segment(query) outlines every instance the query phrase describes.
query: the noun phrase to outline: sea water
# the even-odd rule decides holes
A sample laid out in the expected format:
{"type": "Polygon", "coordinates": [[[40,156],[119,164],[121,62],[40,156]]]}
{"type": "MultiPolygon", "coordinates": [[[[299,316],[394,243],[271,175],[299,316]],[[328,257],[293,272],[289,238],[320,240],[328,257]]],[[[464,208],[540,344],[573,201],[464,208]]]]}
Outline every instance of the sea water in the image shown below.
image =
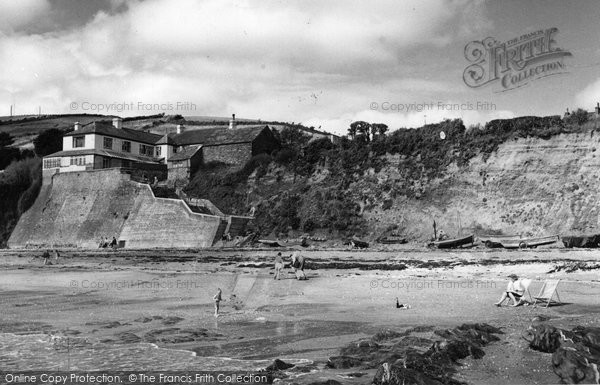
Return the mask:
{"type": "MultiPolygon", "coordinates": [[[[221,357],[200,357],[191,351],[162,348],[150,343],[136,343],[121,345],[109,344],[97,342],[89,342],[82,338],[74,337],[55,337],[45,334],[35,334],[19,335],[8,333],[0,333],[0,367],[4,370],[79,370],[83,371],[106,370],[186,370],[251,371],[262,369],[271,364],[273,360],[244,360],[221,357]]],[[[283,359],[287,362],[298,364],[307,363],[305,359],[283,359]]]]}

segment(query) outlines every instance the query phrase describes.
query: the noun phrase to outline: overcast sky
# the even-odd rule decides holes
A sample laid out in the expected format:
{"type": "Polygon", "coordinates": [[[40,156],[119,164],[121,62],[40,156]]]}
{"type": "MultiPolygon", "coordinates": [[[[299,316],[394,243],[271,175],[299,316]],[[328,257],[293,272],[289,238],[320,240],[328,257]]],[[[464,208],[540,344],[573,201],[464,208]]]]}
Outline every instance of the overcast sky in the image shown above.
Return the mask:
{"type": "Polygon", "coordinates": [[[17,114],[46,113],[94,113],[95,104],[127,103],[129,109],[117,115],[130,116],[162,112],[196,116],[227,116],[235,112],[239,117],[299,122],[342,134],[355,119],[386,123],[392,128],[417,126],[446,118],[461,117],[469,124],[501,117],[560,114],[567,108],[583,107],[591,111],[600,97],[600,4],[594,0],[483,1],[471,0],[336,1],[310,0],[297,1],[157,0],[135,1],[111,0],[81,1],[73,0],[0,0],[0,115],[8,115],[12,103],[17,114]],[[518,88],[502,92],[499,82],[473,89],[463,82],[463,71],[470,64],[465,57],[465,44],[491,36],[502,43],[530,32],[556,27],[555,46],[573,54],[564,58],[565,73],[536,80],[518,88]],[[394,104],[435,103],[426,111],[390,111],[394,104]],[[439,103],[471,103],[475,109],[446,110],[439,103]],[[164,110],[140,108],[140,104],[163,104],[164,110]]]}

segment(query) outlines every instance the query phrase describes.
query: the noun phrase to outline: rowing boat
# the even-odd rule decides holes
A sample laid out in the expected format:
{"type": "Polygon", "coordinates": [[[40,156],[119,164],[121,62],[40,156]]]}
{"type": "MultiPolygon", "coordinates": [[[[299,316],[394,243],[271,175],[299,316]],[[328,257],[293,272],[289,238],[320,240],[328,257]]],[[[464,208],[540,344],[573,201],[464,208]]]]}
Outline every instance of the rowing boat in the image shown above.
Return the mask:
{"type": "Polygon", "coordinates": [[[467,244],[473,244],[474,240],[474,235],[472,234],[470,235],[465,237],[459,238],[449,239],[438,241],[434,241],[432,244],[441,249],[449,248],[453,248],[460,247],[467,244]]]}
{"type": "Polygon", "coordinates": [[[501,241],[502,247],[509,249],[524,248],[535,247],[543,245],[555,243],[559,240],[559,235],[552,235],[552,236],[525,238],[514,239],[504,240],[501,241]]]}

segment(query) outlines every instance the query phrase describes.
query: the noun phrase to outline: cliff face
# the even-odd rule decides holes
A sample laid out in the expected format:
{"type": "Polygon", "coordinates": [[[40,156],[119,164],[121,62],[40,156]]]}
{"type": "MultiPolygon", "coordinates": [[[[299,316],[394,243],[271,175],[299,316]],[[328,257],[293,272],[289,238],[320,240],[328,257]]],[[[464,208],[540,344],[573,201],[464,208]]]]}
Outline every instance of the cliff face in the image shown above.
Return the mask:
{"type": "Polygon", "coordinates": [[[433,235],[433,221],[451,236],[477,231],[483,233],[492,230],[499,230],[506,234],[542,235],[600,233],[599,213],[600,193],[600,155],[596,150],[600,143],[600,136],[592,131],[587,133],[557,135],[547,140],[536,138],[515,139],[505,143],[485,161],[479,155],[471,160],[469,166],[459,168],[453,165],[439,178],[424,183],[422,196],[414,198],[384,196],[380,191],[384,185],[401,183],[398,170],[398,164],[393,157],[389,158],[391,164],[381,171],[355,183],[353,187],[359,194],[364,207],[363,216],[368,220],[370,235],[375,235],[391,225],[398,225],[401,230],[412,239],[426,239],[433,235]],[[386,199],[391,199],[391,205],[382,203],[386,199]]]}

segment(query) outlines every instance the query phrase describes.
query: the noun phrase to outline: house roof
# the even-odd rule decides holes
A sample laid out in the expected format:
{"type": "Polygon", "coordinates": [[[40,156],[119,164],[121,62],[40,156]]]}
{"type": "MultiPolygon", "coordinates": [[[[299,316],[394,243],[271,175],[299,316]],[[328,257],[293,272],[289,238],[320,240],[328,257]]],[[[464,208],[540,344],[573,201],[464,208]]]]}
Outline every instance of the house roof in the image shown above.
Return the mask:
{"type": "Polygon", "coordinates": [[[269,127],[265,125],[257,125],[245,126],[241,125],[233,129],[229,129],[223,126],[210,128],[189,129],[179,134],[164,135],[157,144],[166,144],[169,140],[178,145],[186,145],[201,144],[205,146],[239,143],[250,143],[265,129],[269,127]]]}
{"type": "Polygon", "coordinates": [[[153,145],[161,139],[161,135],[149,133],[137,130],[124,128],[117,129],[110,122],[104,121],[97,121],[84,125],[78,130],[67,133],[65,136],[73,136],[93,133],[117,138],[139,142],[153,145]]]}
{"type": "Polygon", "coordinates": [[[137,155],[117,152],[105,150],[91,149],[82,149],[78,150],[71,150],[61,151],[45,156],[44,158],[68,157],[75,156],[94,155],[98,155],[102,156],[122,159],[129,160],[137,162],[150,163],[158,163],[161,161],[159,159],[141,155],[137,155]]]}
{"type": "Polygon", "coordinates": [[[189,159],[193,157],[202,146],[203,145],[196,145],[194,146],[190,146],[174,154],[168,160],[169,162],[174,161],[181,161],[189,159]]]}

